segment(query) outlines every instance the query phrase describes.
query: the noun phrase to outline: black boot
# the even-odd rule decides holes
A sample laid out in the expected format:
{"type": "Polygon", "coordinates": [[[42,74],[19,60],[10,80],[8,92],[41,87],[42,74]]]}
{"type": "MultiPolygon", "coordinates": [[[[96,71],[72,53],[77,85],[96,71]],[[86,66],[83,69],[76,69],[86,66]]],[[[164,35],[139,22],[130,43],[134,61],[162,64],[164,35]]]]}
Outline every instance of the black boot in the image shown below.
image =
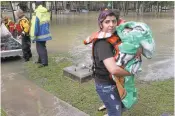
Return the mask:
{"type": "Polygon", "coordinates": [[[30,54],[29,57],[32,58],[32,54],[30,54]]]}
{"type": "Polygon", "coordinates": [[[37,67],[40,68],[48,66],[48,64],[42,64],[37,67]]]}
{"type": "Polygon", "coordinates": [[[37,61],[35,62],[33,63],[35,64],[41,64],[41,62],[37,61]]]}

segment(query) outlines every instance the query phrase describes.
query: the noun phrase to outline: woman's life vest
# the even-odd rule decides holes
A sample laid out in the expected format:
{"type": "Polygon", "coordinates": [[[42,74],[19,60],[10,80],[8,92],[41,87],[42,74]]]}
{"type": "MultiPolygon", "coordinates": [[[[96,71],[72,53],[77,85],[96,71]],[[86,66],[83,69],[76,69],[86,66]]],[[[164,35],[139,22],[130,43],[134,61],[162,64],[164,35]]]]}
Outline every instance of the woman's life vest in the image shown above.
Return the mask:
{"type": "MultiPolygon", "coordinates": [[[[112,78],[115,80],[118,91],[121,99],[125,107],[129,109],[130,108],[137,102],[137,90],[135,87],[135,81],[134,74],[137,74],[141,66],[141,58],[135,58],[135,55],[139,47],[143,47],[143,52],[142,54],[147,58],[149,58],[152,56],[154,45],[154,41],[153,41],[151,33],[147,33],[147,35],[144,34],[143,30],[141,30],[137,31],[137,34],[139,34],[139,37],[132,32],[132,31],[136,31],[134,28],[135,27],[139,26],[138,25],[146,31],[145,28],[146,25],[140,25],[140,23],[136,23],[135,21],[135,26],[132,27],[132,30],[130,30],[127,32],[126,33],[125,29],[127,29],[129,24],[134,24],[130,22],[128,23],[125,23],[120,26],[116,27],[117,34],[120,33],[119,36],[115,35],[112,35],[108,33],[101,32],[97,32],[85,40],[84,41],[85,46],[87,44],[92,43],[94,44],[97,40],[107,38],[106,41],[112,44],[116,52],[115,53],[114,57],[116,60],[116,65],[122,67],[133,75],[129,76],[121,77],[115,77],[115,75],[112,75],[112,78]],[[144,37],[143,41],[139,41],[142,40],[143,36],[147,36],[145,37],[144,37]],[[145,42],[147,46],[146,48],[144,44],[143,46],[143,42],[145,45],[145,42]],[[140,43],[136,45],[135,46],[136,43],[140,43]],[[125,37],[127,34],[127,38],[125,37]],[[138,38],[136,39],[132,39],[134,38],[138,38]],[[144,53],[145,51],[148,53],[144,53]],[[130,37],[131,35],[133,38],[130,37]],[[126,25],[127,24],[127,26],[123,26],[126,25]],[[121,29],[122,29],[124,30],[120,30],[121,29]]],[[[92,51],[92,56],[93,54],[93,49],[92,51]]]]}
{"type": "MultiPolygon", "coordinates": [[[[110,43],[114,47],[115,51],[114,57],[117,61],[117,59],[119,52],[118,46],[121,44],[121,41],[119,37],[113,34],[113,35],[109,33],[101,32],[95,32],[97,33],[93,33],[92,36],[91,36],[85,40],[84,39],[84,44],[86,45],[92,43],[93,43],[92,49],[93,63],[93,69],[92,69],[94,73],[94,70],[96,66],[95,67],[94,54],[94,46],[95,42],[101,39],[107,38],[106,41],[110,43]],[[88,40],[91,39],[91,41],[88,40]]],[[[118,91],[121,99],[123,99],[126,94],[126,90],[124,88],[124,78],[122,77],[117,77],[115,80],[118,91]]],[[[108,76],[112,77],[112,75],[110,75],[108,76]]]]}

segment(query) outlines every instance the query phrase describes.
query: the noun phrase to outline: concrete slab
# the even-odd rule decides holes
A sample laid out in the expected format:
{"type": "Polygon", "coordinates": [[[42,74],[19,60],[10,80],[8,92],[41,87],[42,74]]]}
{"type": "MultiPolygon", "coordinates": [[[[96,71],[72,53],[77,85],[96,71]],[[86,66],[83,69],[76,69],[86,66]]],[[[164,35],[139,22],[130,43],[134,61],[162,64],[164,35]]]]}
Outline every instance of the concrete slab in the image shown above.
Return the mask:
{"type": "Polygon", "coordinates": [[[83,66],[78,66],[72,65],[72,66],[64,68],[63,71],[63,73],[64,75],[69,77],[80,82],[81,83],[85,82],[93,78],[92,77],[93,72],[92,72],[90,67],[85,67],[87,66],[81,67],[83,66]]]}

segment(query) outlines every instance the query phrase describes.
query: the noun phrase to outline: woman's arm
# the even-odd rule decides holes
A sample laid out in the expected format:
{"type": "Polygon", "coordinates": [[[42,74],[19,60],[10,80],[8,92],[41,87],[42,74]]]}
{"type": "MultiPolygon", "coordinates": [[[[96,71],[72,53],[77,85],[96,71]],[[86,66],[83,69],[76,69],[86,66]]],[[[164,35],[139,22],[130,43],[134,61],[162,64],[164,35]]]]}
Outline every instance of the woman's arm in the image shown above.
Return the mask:
{"type": "MultiPolygon", "coordinates": [[[[131,74],[127,71],[120,67],[116,65],[116,61],[115,61],[114,57],[110,57],[112,58],[108,58],[104,60],[103,61],[103,62],[108,71],[113,75],[120,76],[130,76],[131,74]]],[[[135,58],[140,58],[140,57],[142,53],[142,47],[140,47],[137,51],[136,56],[135,54],[135,58]]]]}
{"type": "Polygon", "coordinates": [[[110,74],[115,75],[119,77],[126,76],[130,76],[131,74],[122,68],[116,65],[116,63],[114,57],[110,57],[112,58],[108,58],[104,60],[103,61],[103,62],[105,66],[110,73],[110,74]]]}

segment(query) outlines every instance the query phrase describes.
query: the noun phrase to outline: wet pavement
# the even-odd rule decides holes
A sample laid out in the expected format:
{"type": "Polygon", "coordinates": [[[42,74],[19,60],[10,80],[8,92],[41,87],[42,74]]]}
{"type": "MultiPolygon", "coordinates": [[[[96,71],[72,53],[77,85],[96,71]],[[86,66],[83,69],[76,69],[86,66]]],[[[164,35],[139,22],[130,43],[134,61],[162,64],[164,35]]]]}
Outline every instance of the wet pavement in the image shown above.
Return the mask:
{"type": "Polygon", "coordinates": [[[89,115],[72,106],[47,92],[26,78],[27,76],[25,73],[24,67],[24,62],[22,59],[18,58],[12,58],[10,59],[2,60],[1,65],[2,70],[1,77],[1,105],[8,115],[9,116],[87,116],[89,115]]]}

